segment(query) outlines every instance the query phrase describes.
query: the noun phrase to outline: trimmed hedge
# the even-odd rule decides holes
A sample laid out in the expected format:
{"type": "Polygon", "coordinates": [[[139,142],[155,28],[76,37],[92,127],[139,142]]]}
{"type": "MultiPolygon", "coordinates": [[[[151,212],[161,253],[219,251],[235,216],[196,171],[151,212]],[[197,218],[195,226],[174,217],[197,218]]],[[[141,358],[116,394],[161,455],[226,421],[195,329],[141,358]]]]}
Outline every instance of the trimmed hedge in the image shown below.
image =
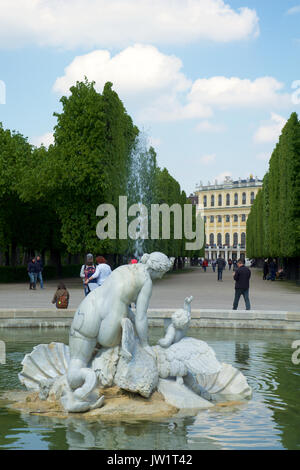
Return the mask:
{"type": "MultiPolygon", "coordinates": [[[[45,281],[50,280],[79,277],[81,265],[66,265],[61,267],[61,272],[59,273],[57,266],[45,266],[43,270],[43,278],[45,281]]],[[[26,266],[18,266],[14,267],[10,266],[0,266],[0,283],[29,282],[29,278],[26,266]]]]}

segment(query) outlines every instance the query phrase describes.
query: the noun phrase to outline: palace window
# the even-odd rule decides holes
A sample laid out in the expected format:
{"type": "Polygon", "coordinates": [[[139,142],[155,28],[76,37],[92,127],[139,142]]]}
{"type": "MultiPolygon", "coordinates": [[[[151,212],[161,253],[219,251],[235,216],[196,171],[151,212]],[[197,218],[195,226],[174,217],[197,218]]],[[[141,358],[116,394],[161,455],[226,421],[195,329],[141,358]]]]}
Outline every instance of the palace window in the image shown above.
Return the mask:
{"type": "Polygon", "coordinates": [[[233,245],[236,247],[238,244],[238,233],[234,233],[233,236],[233,245]]]}
{"type": "Polygon", "coordinates": [[[209,238],[210,246],[213,246],[214,244],[214,235],[215,234],[211,233],[209,238]]]}
{"type": "Polygon", "coordinates": [[[214,216],[210,216],[210,222],[213,223],[214,223],[214,216]]]}
{"type": "Polygon", "coordinates": [[[245,205],[246,203],[246,194],[247,193],[243,192],[242,197],[242,204],[245,205]]]}
{"type": "Polygon", "coordinates": [[[228,246],[230,246],[230,235],[231,234],[227,233],[225,235],[225,244],[228,246]]]}
{"type": "Polygon", "coordinates": [[[246,215],[244,214],[242,214],[241,219],[242,222],[245,222],[246,220],[246,215]]]}
{"type": "Polygon", "coordinates": [[[220,193],[218,196],[218,206],[222,206],[222,196],[220,193]]]}
{"type": "Polygon", "coordinates": [[[204,215],[204,223],[206,223],[207,219],[206,215],[205,217],[204,215]]]}
{"type": "Polygon", "coordinates": [[[235,215],[233,216],[234,222],[238,222],[238,215],[235,215]]]}
{"type": "Polygon", "coordinates": [[[251,197],[250,198],[251,204],[253,204],[255,197],[255,196],[254,192],[251,192],[251,197]]]}
{"type": "Polygon", "coordinates": [[[238,193],[235,193],[234,196],[234,205],[238,205],[238,193]]]}
{"type": "Polygon", "coordinates": [[[222,235],[223,234],[219,233],[217,235],[217,245],[221,246],[222,244],[222,235]]]}
{"type": "Polygon", "coordinates": [[[229,223],[230,221],[230,215],[226,215],[225,218],[226,222],[229,223]]]}
{"type": "Polygon", "coordinates": [[[214,207],[215,203],[215,199],[214,195],[211,195],[211,207],[214,207]]]}
{"type": "Polygon", "coordinates": [[[226,196],[226,205],[229,206],[230,206],[230,196],[229,192],[226,196]]]}
{"type": "Polygon", "coordinates": [[[221,223],[222,221],[222,216],[220,215],[218,215],[217,218],[218,223],[221,223]]]}
{"type": "Polygon", "coordinates": [[[207,207],[207,198],[206,194],[203,198],[203,203],[204,207],[207,207]]]}
{"type": "Polygon", "coordinates": [[[244,248],[245,248],[246,242],[246,235],[243,231],[241,234],[241,247],[244,248]]]}

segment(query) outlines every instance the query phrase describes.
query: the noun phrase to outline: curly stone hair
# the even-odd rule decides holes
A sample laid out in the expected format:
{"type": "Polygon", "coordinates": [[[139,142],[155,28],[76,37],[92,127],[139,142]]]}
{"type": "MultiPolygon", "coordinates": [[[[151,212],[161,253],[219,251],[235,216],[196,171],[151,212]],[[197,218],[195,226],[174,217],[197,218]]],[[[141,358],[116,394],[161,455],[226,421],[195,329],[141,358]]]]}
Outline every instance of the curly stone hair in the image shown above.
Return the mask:
{"type": "Polygon", "coordinates": [[[158,252],[154,252],[150,254],[144,254],[142,258],[141,259],[141,263],[145,264],[151,269],[155,271],[164,272],[166,272],[171,269],[173,263],[167,256],[162,253],[158,252]]]}

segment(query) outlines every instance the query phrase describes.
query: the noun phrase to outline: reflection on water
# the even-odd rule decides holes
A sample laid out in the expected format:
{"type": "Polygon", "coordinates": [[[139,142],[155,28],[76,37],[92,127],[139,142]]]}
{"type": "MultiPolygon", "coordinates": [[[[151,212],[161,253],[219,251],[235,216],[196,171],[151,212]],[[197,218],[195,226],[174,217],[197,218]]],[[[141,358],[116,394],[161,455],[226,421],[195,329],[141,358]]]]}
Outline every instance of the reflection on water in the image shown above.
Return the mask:
{"type": "MultiPolygon", "coordinates": [[[[253,391],[253,396],[250,402],[200,411],[197,416],[180,416],[154,421],[86,422],[79,417],[62,420],[45,417],[22,414],[7,410],[4,405],[0,409],[0,449],[105,449],[109,450],[174,449],[190,450],[201,449],[300,449],[300,405],[299,401],[300,381],[300,366],[293,365],[291,361],[292,350],[291,345],[298,333],[288,332],[214,329],[193,329],[188,334],[208,342],[215,351],[220,361],[230,363],[245,374],[253,391]]],[[[20,329],[0,331],[0,338],[6,342],[7,356],[6,364],[0,366],[0,390],[21,388],[17,377],[25,353],[30,352],[35,345],[55,341],[68,343],[68,330],[60,329],[36,330],[20,329]]],[[[154,344],[163,334],[162,328],[151,328],[151,343],[154,344]]]]}

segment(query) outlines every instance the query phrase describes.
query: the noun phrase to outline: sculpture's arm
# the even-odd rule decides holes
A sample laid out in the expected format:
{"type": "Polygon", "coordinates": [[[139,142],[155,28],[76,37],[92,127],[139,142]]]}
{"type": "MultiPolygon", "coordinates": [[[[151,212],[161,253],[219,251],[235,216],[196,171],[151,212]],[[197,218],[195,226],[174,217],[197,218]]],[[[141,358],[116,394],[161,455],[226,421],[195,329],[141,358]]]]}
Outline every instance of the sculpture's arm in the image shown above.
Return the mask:
{"type": "Polygon", "coordinates": [[[162,347],[166,348],[170,346],[174,342],[176,331],[176,330],[173,324],[170,324],[168,328],[167,329],[165,336],[158,341],[158,344],[162,347]]]}
{"type": "Polygon", "coordinates": [[[148,326],[147,311],[152,291],[152,282],[149,277],[144,284],[138,295],[136,303],[136,307],[135,324],[137,333],[141,343],[142,347],[148,346],[148,326]]]}
{"type": "Polygon", "coordinates": [[[189,311],[187,312],[191,313],[191,303],[193,299],[193,296],[189,296],[191,297],[186,297],[184,303],[184,310],[189,311]]]}

